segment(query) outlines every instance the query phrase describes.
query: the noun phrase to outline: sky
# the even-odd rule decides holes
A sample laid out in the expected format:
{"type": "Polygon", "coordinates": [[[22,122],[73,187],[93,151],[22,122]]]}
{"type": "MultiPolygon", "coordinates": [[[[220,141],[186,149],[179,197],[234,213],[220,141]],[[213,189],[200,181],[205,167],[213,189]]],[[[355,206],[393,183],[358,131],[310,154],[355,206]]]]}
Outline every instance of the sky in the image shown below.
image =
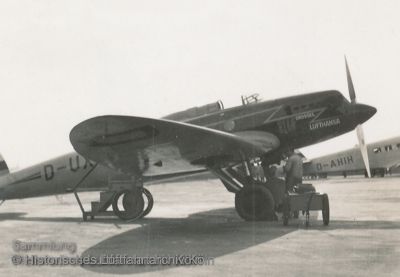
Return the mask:
{"type": "MultiPolygon", "coordinates": [[[[336,89],[348,97],[344,60],[347,56],[359,102],[376,106],[378,113],[363,126],[367,143],[400,135],[400,127],[397,121],[400,116],[400,16],[400,1],[233,1],[206,0],[196,1],[183,0],[155,1],[48,0],[30,1],[2,0],[0,4],[0,108],[1,122],[0,149],[10,168],[22,168],[74,150],[69,141],[69,133],[73,126],[90,117],[108,114],[159,117],[177,111],[221,100],[228,107],[239,105],[241,95],[259,93],[264,100],[317,91],[336,89]]],[[[357,142],[355,131],[339,137],[301,150],[309,158],[353,147],[357,142]]]]}

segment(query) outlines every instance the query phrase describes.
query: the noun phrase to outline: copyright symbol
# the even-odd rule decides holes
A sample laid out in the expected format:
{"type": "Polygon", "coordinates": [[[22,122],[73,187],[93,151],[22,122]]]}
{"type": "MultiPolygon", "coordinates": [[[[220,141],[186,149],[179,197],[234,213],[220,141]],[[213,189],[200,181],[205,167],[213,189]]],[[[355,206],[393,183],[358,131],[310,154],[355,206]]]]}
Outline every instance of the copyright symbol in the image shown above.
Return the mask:
{"type": "Polygon", "coordinates": [[[18,255],[13,255],[15,256],[12,256],[11,260],[14,265],[18,265],[22,264],[23,261],[23,257],[18,255]]]}

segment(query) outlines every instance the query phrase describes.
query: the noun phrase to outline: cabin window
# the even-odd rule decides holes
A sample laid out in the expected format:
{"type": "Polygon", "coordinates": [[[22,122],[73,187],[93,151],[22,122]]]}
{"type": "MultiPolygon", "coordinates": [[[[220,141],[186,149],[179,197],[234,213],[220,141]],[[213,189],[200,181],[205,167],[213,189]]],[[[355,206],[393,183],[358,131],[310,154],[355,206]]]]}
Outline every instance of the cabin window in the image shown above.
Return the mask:
{"type": "Polygon", "coordinates": [[[381,152],[381,148],[379,147],[377,147],[373,149],[373,152],[376,153],[380,153],[381,152]]]}
{"type": "Polygon", "coordinates": [[[392,145],[387,145],[384,147],[386,152],[393,150],[392,149],[392,145]]]}

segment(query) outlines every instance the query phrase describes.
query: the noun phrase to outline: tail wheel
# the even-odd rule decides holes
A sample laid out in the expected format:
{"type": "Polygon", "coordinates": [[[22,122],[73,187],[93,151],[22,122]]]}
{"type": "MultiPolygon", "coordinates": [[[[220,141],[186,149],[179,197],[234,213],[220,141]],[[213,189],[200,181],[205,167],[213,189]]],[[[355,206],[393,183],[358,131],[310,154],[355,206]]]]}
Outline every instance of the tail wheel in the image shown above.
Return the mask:
{"type": "Polygon", "coordinates": [[[323,195],[322,204],[322,212],[323,222],[325,226],[329,225],[330,217],[329,199],[327,194],[325,194],[323,195]]]}
{"type": "Polygon", "coordinates": [[[115,214],[120,218],[124,220],[130,220],[135,219],[141,217],[144,211],[144,201],[140,188],[135,190],[124,190],[117,192],[114,198],[112,205],[113,210],[115,214]],[[122,204],[123,210],[120,209],[119,205],[119,201],[122,195],[122,204]]]}
{"type": "Polygon", "coordinates": [[[269,189],[261,185],[254,184],[243,187],[240,191],[236,193],[235,198],[235,207],[240,217],[241,217],[247,221],[257,221],[262,220],[273,221],[275,218],[275,214],[274,210],[275,204],[274,199],[269,189]]]}

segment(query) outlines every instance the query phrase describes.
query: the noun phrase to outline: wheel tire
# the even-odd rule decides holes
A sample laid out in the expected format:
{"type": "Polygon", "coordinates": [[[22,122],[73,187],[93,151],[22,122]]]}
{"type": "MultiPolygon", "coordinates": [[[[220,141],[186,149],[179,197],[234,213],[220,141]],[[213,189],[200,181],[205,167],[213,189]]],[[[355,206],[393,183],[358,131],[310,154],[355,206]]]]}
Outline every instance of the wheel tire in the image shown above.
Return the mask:
{"type": "Polygon", "coordinates": [[[141,216],[141,218],[145,217],[146,216],[150,213],[152,209],[154,204],[154,200],[150,191],[145,188],[143,188],[143,193],[146,197],[148,201],[147,207],[146,208],[143,212],[141,216]]]}
{"type": "Polygon", "coordinates": [[[273,197],[269,189],[261,185],[255,184],[251,184],[241,189],[235,196],[235,206],[236,210],[240,217],[247,221],[258,221],[262,220],[273,221],[275,217],[274,206],[275,208],[275,202],[273,197]]]}
{"type": "Polygon", "coordinates": [[[144,200],[141,192],[142,191],[138,189],[137,191],[128,190],[124,190],[117,192],[114,198],[112,205],[113,210],[115,215],[124,220],[130,220],[138,218],[143,214],[144,208],[144,200]],[[122,203],[124,210],[121,211],[118,206],[118,201],[121,196],[123,196],[122,203]]]}
{"type": "Polygon", "coordinates": [[[329,199],[327,194],[325,194],[323,195],[322,204],[322,211],[323,223],[325,226],[329,225],[330,217],[329,199]]]}

